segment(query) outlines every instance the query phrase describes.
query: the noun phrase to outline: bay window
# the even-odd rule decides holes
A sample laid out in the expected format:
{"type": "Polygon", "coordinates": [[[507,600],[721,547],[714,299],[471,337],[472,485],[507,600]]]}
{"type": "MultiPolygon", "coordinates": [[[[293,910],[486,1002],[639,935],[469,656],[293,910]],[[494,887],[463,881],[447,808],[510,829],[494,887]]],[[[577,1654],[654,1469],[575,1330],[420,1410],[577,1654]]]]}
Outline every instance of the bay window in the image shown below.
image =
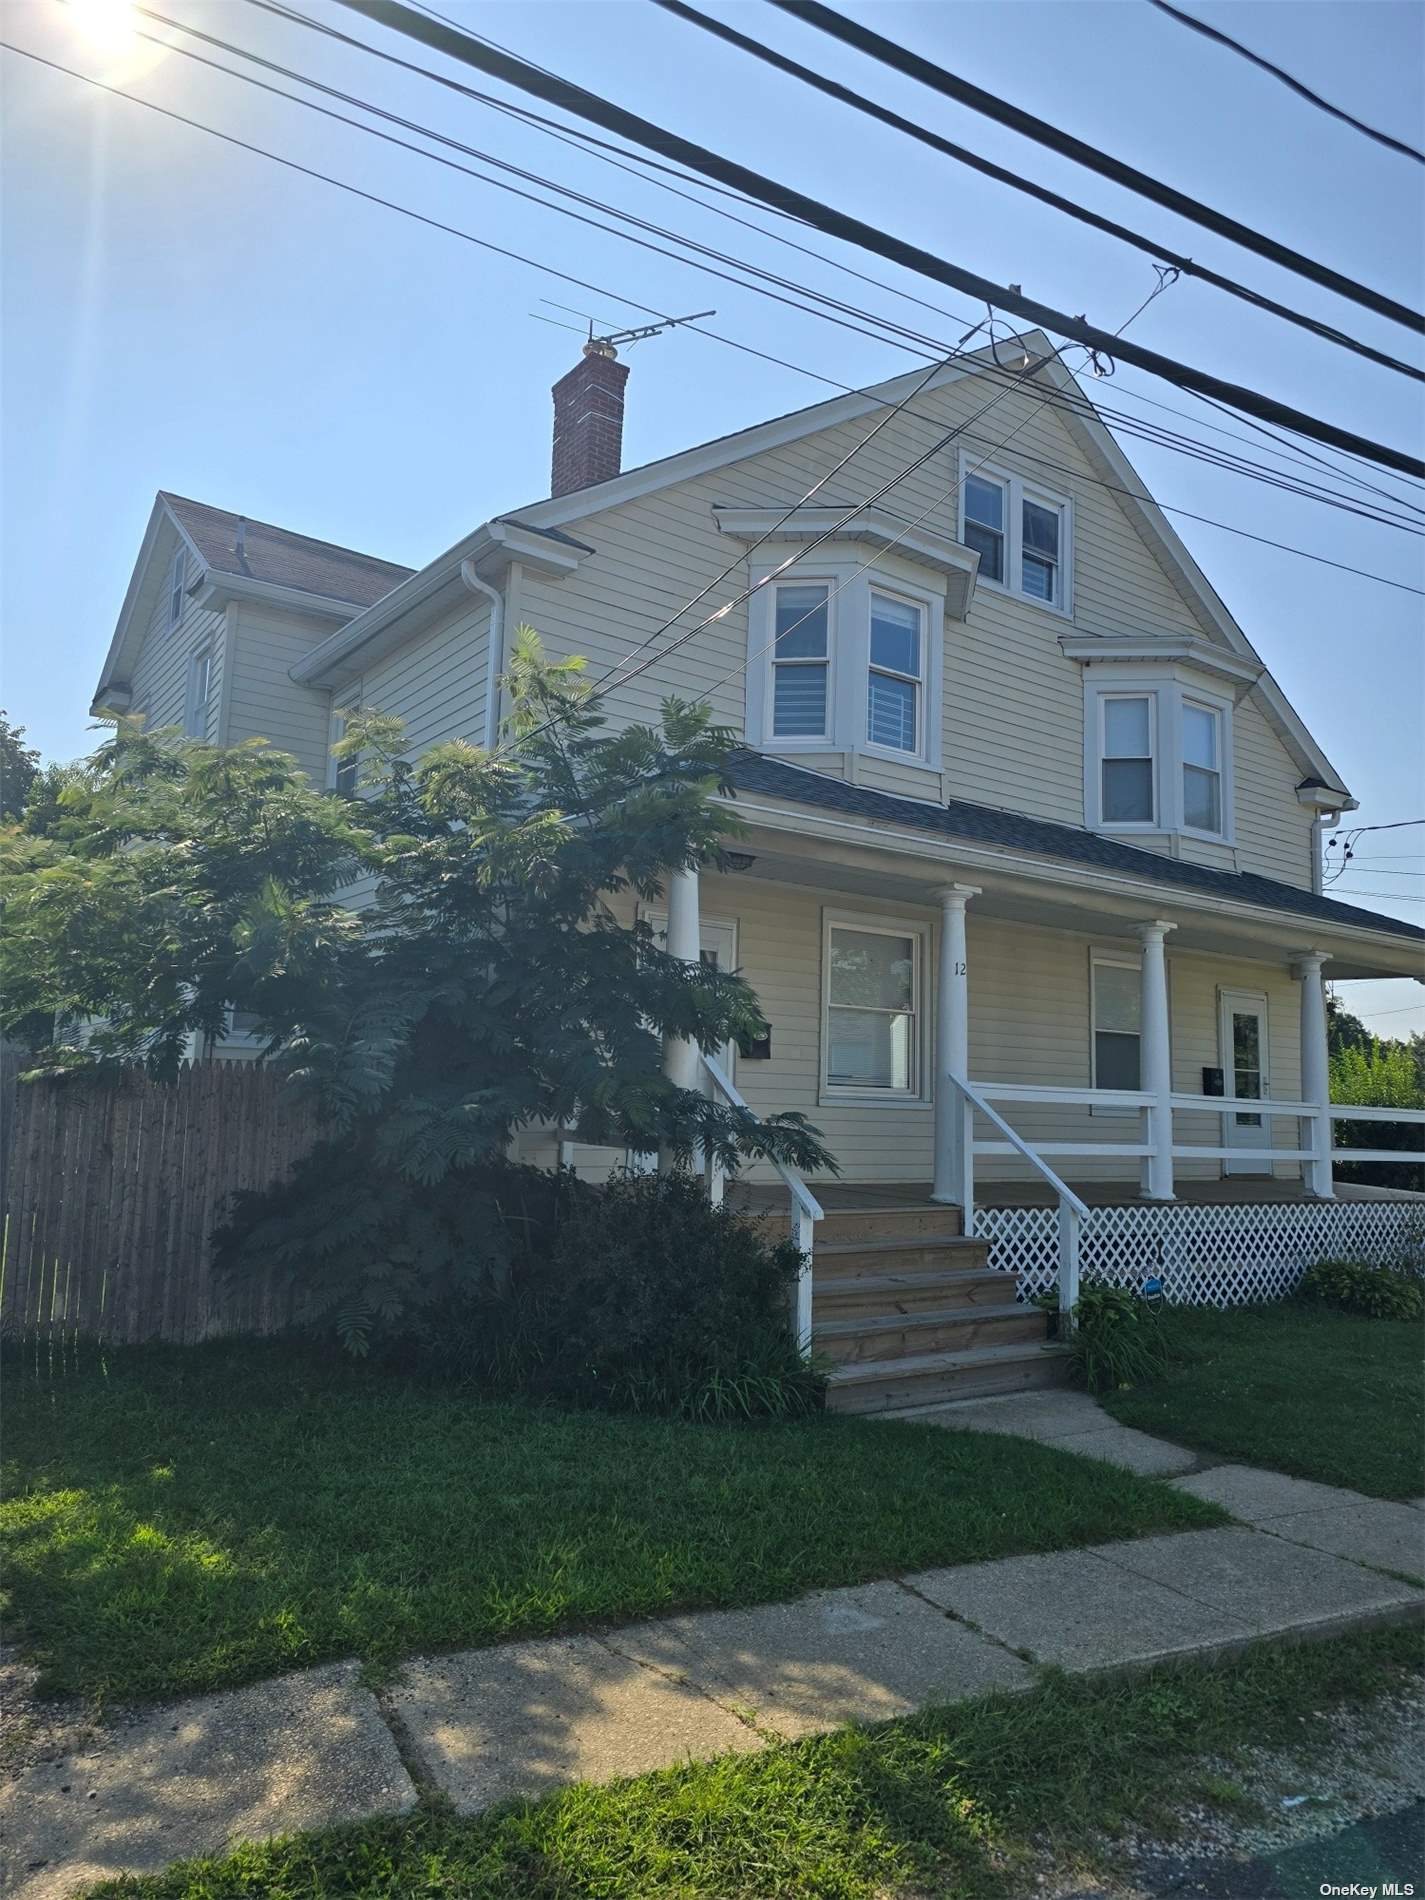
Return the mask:
{"type": "Polygon", "coordinates": [[[1154,700],[1151,695],[1104,696],[1102,700],[1101,769],[1102,779],[1101,808],[1103,821],[1108,824],[1153,824],[1155,816],[1155,785],[1153,733],[1154,700]]]}
{"type": "Polygon", "coordinates": [[[1184,827],[1217,836],[1222,832],[1221,756],[1220,737],[1222,715],[1218,709],[1186,699],[1182,706],[1183,819],[1184,827]]]}
{"type": "Polygon", "coordinates": [[[830,649],[829,645],[830,590],[825,584],[788,584],[774,587],[773,707],[772,730],[775,737],[828,738],[830,649]]]}
{"type": "Polygon", "coordinates": [[[1184,677],[1168,667],[1155,674],[1140,668],[1133,674],[1108,669],[1085,684],[1085,816],[1089,828],[1133,833],[1182,834],[1221,844],[1233,843],[1232,754],[1232,698],[1206,690],[1190,673],[1184,677]]]}
{"type": "Polygon", "coordinates": [[[979,466],[973,450],[962,454],[959,532],[961,543],[979,554],[978,582],[1068,614],[1071,609],[1071,505],[1068,500],[1023,482],[1018,476],[979,466]]]}
{"type": "Polygon", "coordinates": [[[867,738],[871,744],[911,754],[921,751],[920,740],[924,610],[920,605],[872,589],[870,596],[867,738]]]}
{"type": "Polygon", "coordinates": [[[919,1089],[922,962],[920,930],[856,917],[845,919],[826,918],[824,964],[823,1082],[827,1091],[867,1093],[874,1098],[917,1095],[919,1089]]]}

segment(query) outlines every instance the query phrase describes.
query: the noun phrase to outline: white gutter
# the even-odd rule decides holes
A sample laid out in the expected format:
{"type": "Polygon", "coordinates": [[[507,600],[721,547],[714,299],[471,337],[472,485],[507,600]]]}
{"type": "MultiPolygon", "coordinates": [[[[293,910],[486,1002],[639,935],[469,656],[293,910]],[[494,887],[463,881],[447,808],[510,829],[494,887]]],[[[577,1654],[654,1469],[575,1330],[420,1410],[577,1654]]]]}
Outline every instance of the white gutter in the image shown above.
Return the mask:
{"type": "Polygon", "coordinates": [[[490,604],[490,616],[487,643],[487,667],[485,687],[484,722],[485,746],[492,750],[497,740],[498,705],[498,682],[503,669],[504,645],[504,598],[501,590],[481,578],[477,572],[473,559],[467,558],[460,563],[460,577],[467,589],[487,599],[490,604]]]}

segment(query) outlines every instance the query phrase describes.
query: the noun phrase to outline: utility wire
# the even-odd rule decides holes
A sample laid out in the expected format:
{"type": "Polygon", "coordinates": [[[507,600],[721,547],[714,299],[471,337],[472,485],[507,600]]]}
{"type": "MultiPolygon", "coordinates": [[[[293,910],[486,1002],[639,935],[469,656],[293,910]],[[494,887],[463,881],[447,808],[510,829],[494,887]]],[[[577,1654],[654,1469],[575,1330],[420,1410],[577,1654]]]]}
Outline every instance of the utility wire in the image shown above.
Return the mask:
{"type": "MultiPolygon", "coordinates": [[[[182,32],[321,93],[393,123],[524,179],[615,217],[622,218],[644,230],[652,231],[741,270],[749,271],[799,295],[829,302],[833,308],[884,326],[893,333],[889,339],[910,353],[942,362],[956,354],[947,343],[926,337],[912,344],[899,340],[920,338],[920,334],[835,299],[823,299],[823,294],[736,258],[702,245],[680,233],[646,222],[605,203],[434,130],[420,122],[393,113],[357,95],[348,93],[226,40],[143,6],[136,6],[135,11],[165,27],[182,32]]],[[[1339,493],[1283,476],[1278,472],[1165,429],[1160,425],[1129,417],[1105,404],[1097,407],[1058,390],[1054,397],[1060,406],[1082,414],[1121,418],[1120,429],[1133,437],[1186,454],[1232,472],[1244,474],[1318,502],[1417,534],[1425,532],[1400,516],[1389,516],[1376,508],[1342,497],[1339,493]]],[[[642,244],[640,240],[569,210],[566,205],[552,204],[499,178],[493,178],[339,113],[230,67],[185,47],[139,29],[140,36],[238,81],[254,85],[261,90],[455,170],[480,182],[502,189],[628,241],[642,244]]],[[[1133,314],[1132,321],[1163,291],[1170,279],[1163,277],[1133,314]]],[[[747,288],[762,291],[760,283],[746,284],[719,271],[708,273],[747,288]]],[[[841,321],[821,309],[807,312],[831,321],[841,321]]],[[[842,325],[868,335],[859,321],[842,325]]],[[[675,256],[660,246],[646,246],[661,255],[675,256]]],[[[996,363],[993,373],[1004,374],[1002,367],[996,363]]],[[[675,257],[675,261],[687,263],[687,259],[675,257]]],[[[787,298],[775,297],[776,301],[787,302],[787,298]]],[[[1129,326],[1125,323],[1116,334],[1129,326]]]]}
{"type": "MultiPolygon", "coordinates": [[[[450,137],[415,120],[410,120],[362,97],[317,80],[290,66],[284,66],[261,55],[203,30],[143,6],[135,6],[135,11],[160,25],[196,38],[208,46],[217,46],[270,72],[275,72],[328,97],[350,104],[387,122],[395,123],[457,150],[527,180],[601,211],[608,211],[612,217],[625,218],[643,230],[652,230],[679,243],[687,243],[694,250],[726,262],[738,270],[748,270],[757,276],[766,276],[771,283],[784,286],[798,295],[822,298],[824,294],[774,274],[762,274],[759,269],[742,258],[735,258],[700,245],[676,232],[663,232],[663,228],[631,216],[599,199],[590,198],[555,180],[545,179],[538,173],[534,173],[481,150],[450,137]]],[[[1323,490],[1316,485],[1303,485],[1301,478],[1289,479],[1274,469],[1268,469],[1262,464],[1251,464],[1239,456],[1220,450],[1157,424],[1126,416],[1124,410],[1116,410],[1108,405],[1092,405],[1076,397],[1070,397],[1067,391],[1053,391],[1054,402],[1058,408],[1074,410],[1078,414],[1097,414],[1102,418],[1122,418],[1117,426],[1136,439],[1173,450],[1233,473],[1240,473],[1304,498],[1350,513],[1415,534],[1421,534],[1424,530],[1396,515],[1386,515],[1377,509],[1343,497],[1334,490],[1323,490]]],[[[429,152],[425,148],[401,139],[397,139],[375,127],[315,103],[312,99],[305,99],[276,85],[271,85],[246,72],[240,72],[216,59],[209,59],[191,47],[179,46],[174,42],[138,28],[142,38],[193,61],[245,84],[255,85],[262,91],[333,120],[377,139],[388,142],[421,158],[443,165],[477,181],[514,194],[542,207],[575,218],[597,230],[602,230],[631,243],[640,243],[644,249],[654,249],[658,255],[675,258],[675,262],[688,262],[688,258],[679,257],[657,245],[642,245],[642,241],[624,232],[613,230],[595,218],[584,218],[564,205],[549,202],[502,179],[495,179],[444,157],[438,152],[429,152]]],[[[889,340],[910,354],[925,357],[931,353],[924,345],[933,346],[938,355],[931,355],[931,361],[947,361],[959,353],[934,338],[924,338],[920,345],[902,342],[901,338],[915,338],[921,334],[906,330],[890,321],[835,300],[828,300],[832,307],[883,325],[892,333],[889,340]]],[[[1128,321],[1134,321],[1167,286],[1167,276],[1163,277],[1128,321]]],[[[736,277],[729,277],[723,272],[711,272],[712,276],[722,277],[722,281],[731,281],[743,289],[751,289],[763,295],[772,295],[763,291],[761,283],[745,283],[736,277]]],[[[984,369],[985,374],[1006,374],[999,362],[993,367],[986,362],[984,369]]],[[[826,310],[809,310],[806,314],[823,316],[828,321],[839,321],[834,317],[826,317],[826,310]]],[[[858,323],[849,323],[845,326],[868,335],[858,323]]],[[[788,302],[788,298],[775,297],[776,302],[788,302]]],[[[1129,326],[1123,322],[1118,334],[1129,326]]],[[[805,308],[797,303],[793,308],[805,308]]],[[[360,46],[364,42],[352,42],[360,46]]],[[[425,68],[413,68],[421,72],[425,68]]]]}
{"type": "MultiPolygon", "coordinates": [[[[667,322],[671,314],[452,225],[132,93],[8,41],[0,40],[0,47],[23,58],[149,110],[154,113],[368,202],[603,298],[611,299],[667,322]]],[[[1425,589],[1248,531],[1230,523],[1154,499],[1147,494],[1074,469],[1075,480],[1148,504],[1167,514],[1178,515],[1273,548],[1408,593],[1425,596],[1425,589]]],[[[812,380],[839,393],[856,395],[874,393],[880,383],[862,389],[696,323],[683,326],[709,339],[812,380]]]]}
{"type": "MultiPolygon", "coordinates": [[[[662,165],[647,154],[613,145],[576,126],[565,126],[521,105],[500,100],[493,95],[403,58],[396,54],[344,33],[317,20],[280,0],[249,0],[250,4],[295,24],[302,25],[321,32],[354,49],[360,50],[400,69],[425,78],[485,106],[496,110],[579,149],[586,149],[606,162],[656,185],[678,197],[716,214],[803,254],[814,258],[829,267],[846,273],[885,291],[959,323],[970,321],[961,313],[948,311],[906,291],[899,290],[846,264],[827,257],[822,253],[732,213],[719,206],[669,184],[661,177],[650,177],[633,169],[636,164],[656,173],[667,173],[685,183],[696,183],[699,187],[733,199],[740,204],[754,204],[740,193],[726,191],[704,179],[690,179],[684,172],[662,165]],[[620,163],[620,159],[632,160],[629,164],[620,163]],[[610,157],[615,152],[619,157],[610,157]]],[[[1262,425],[1251,423],[1254,429],[1268,439],[1283,445],[1277,452],[1290,460],[1303,461],[1308,459],[1344,479],[1425,519],[1425,510],[1391,491],[1352,475],[1323,456],[1308,455],[1303,446],[1295,446],[1262,425]]],[[[1141,435],[1140,439],[1165,442],[1167,446],[1185,453],[1200,453],[1207,448],[1196,438],[1184,437],[1171,431],[1162,432],[1161,427],[1140,418],[1134,418],[1106,403],[1090,405],[1081,398],[1080,413],[1091,414],[1113,422],[1113,426],[1140,432],[1146,428],[1160,432],[1150,435],[1141,435]],[[1196,446],[1190,451],[1181,445],[1190,441],[1196,446]],[[1122,423],[1112,420],[1119,417],[1122,423]]],[[[941,339],[926,337],[884,318],[837,301],[835,308],[851,311],[868,322],[880,323],[894,333],[892,341],[899,338],[920,339],[921,348],[908,348],[907,353],[929,357],[944,352],[949,346],[941,339]]],[[[1186,413],[1141,392],[1125,391],[1127,398],[1188,420],[1195,420],[1186,413]]],[[[241,48],[230,48],[241,56],[297,78],[300,83],[317,84],[269,61],[263,60],[241,48]]],[[[509,53],[509,49],[483,35],[476,33],[472,36],[502,53],[509,53]]],[[[770,207],[775,215],[804,226],[806,221],[776,207],[770,207]]],[[[830,302],[824,295],[803,285],[793,286],[800,294],[830,302]]],[[[726,258],[725,254],[714,253],[742,269],[755,270],[759,267],[747,264],[745,260],[726,258]]],[[[447,21],[447,17],[432,8],[425,7],[421,10],[439,21],[447,21]]],[[[1329,496],[1316,490],[1316,499],[1330,499],[1334,505],[1339,505],[1333,491],[1329,496]]],[[[1235,417],[1237,412],[1222,404],[1212,403],[1223,413],[1235,417]]],[[[1211,431],[1232,437],[1233,432],[1222,430],[1211,424],[1205,424],[1211,431]]],[[[612,215],[623,216],[615,207],[599,205],[612,215]]],[[[563,191],[567,188],[542,179],[552,190],[563,191]]],[[[998,366],[984,365],[986,374],[999,373],[998,366]]],[[[444,140],[460,149],[472,150],[456,141],[444,140]]],[[[429,137],[444,139],[444,135],[430,131],[429,137]]],[[[1067,407],[1072,399],[1063,394],[1062,399],[1067,407]]],[[[788,280],[772,277],[772,281],[787,284],[788,280]]],[[[371,106],[364,108],[379,113],[380,108],[371,106]]],[[[197,30],[184,26],[182,30],[193,33],[197,30]]],[[[1262,464],[1249,465],[1260,471],[1262,464]]],[[[498,164],[503,162],[492,158],[490,162],[498,164]]],[[[897,342],[898,347],[907,348],[906,344],[897,342]]],[[[211,41],[212,36],[198,35],[211,41]]],[[[757,284],[743,287],[757,289],[757,284]]],[[[819,310],[809,314],[824,315],[819,310]]],[[[337,97],[349,97],[338,92],[337,97]]],[[[156,19],[164,16],[150,14],[156,19]]],[[[331,88],[321,88],[331,93],[331,88]]],[[[767,358],[775,362],[781,359],[767,358]]],[[[224,45],[228,42],[213,42],[224,45]]]]}
{"type": "Polygon", "coordinates": [[[1425,332],[1425,318],[1416,310],[1362,284],[1223,213],[1045,121],[956,76],[937,63],[814,0],[769,0],[770,4],[909,77],[1134,192],[1354,302],[1419,333],[1425,332]]]}
{"type": "Polygon", "coordinates": [[[995,163],[785,55],[762,42],[680,0],[654,0],[664,10],[828,96],[1013,189],[1030,196],[1169,265],[1183,275],[1196,278],[1273,315],[1410,378],[1425,382],[1425,372],[1326,322],[1269,297],[1009,169],[995,163]]]}
{"type": "Polygon", "coordinates": [[[1315,107],[1349,126],[1390,150],[1425,165],[1425,152],[1365,122],[1327,100],[1282,68],[1221,30],[1163,0],[1149,0],[1159,10],[1193,31],[1225,47],[1272,76],[1315,107]]]}
{"type": "Polygon", "coordinates": [[[571,82],[547,77],[527,62],[494,51],[394,0],[337,0],[342,5],[605,128],[810,220],[818,229],[872,251],[1110,357],[1134,362],[1180,387],[1194,389],[1334,447],[1351,449],[1413,476],[1425,476],[1425,461],[1327,422],[1138,344],[1113,338],[1111,332],[951,264],[916,245],[890,235],[655,124],[571,82]]]}

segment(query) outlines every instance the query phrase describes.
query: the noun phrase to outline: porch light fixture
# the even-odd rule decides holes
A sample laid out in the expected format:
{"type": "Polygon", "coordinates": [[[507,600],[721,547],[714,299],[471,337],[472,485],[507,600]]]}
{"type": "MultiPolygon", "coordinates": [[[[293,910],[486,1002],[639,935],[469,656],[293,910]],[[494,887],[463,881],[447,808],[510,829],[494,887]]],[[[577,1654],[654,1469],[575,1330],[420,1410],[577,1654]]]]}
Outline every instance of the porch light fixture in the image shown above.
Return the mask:
{"type": "Polygon", "coordinates": [[[730,871],[740,873],[748,871],[757,862],[754,854],[737,851],[724,853],[725,863],[730,871]]]}

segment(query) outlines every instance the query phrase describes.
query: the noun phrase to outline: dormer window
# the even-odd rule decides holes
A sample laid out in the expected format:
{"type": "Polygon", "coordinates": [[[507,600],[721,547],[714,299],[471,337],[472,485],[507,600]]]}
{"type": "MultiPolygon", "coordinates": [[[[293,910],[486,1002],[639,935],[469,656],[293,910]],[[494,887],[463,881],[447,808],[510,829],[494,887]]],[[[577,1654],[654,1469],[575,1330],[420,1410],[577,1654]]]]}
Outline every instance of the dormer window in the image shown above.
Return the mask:
{"type": "Polygon", "coordinates": [[[182,619],[185,605],[186,553],[181,545],[175,553],[169,574],[167,594],[167,623],[169,630],[176,628],[182,619]]]}
{"type": "Polygon", "coordinates": [[[1232,843],[1232,699],[1168,671],[1155,675],[1142,671],[1089,679],[1085,690],[1085,799],[1087,824],[1094,829],[1111,832],[1164,834],[1177,833],[1219,843],[1232,843]]]}
{"type": "Polygon", "coordinates": [[[962,456],[959,540],[980,555],[978,582],[1067,614],[1071,606],[1071,505],[1068,500],[1024,483],[1018,476],[977,465],[974,455],[968,451],[962,456]]]}
{"type": "Polygon", "coordinates": [[[773,659],[773,735],[778,738],[828,739],[830,654],[829,640],[830,590],[826,584],[788,584],[775,587],[775,645],[773,659]]]}

